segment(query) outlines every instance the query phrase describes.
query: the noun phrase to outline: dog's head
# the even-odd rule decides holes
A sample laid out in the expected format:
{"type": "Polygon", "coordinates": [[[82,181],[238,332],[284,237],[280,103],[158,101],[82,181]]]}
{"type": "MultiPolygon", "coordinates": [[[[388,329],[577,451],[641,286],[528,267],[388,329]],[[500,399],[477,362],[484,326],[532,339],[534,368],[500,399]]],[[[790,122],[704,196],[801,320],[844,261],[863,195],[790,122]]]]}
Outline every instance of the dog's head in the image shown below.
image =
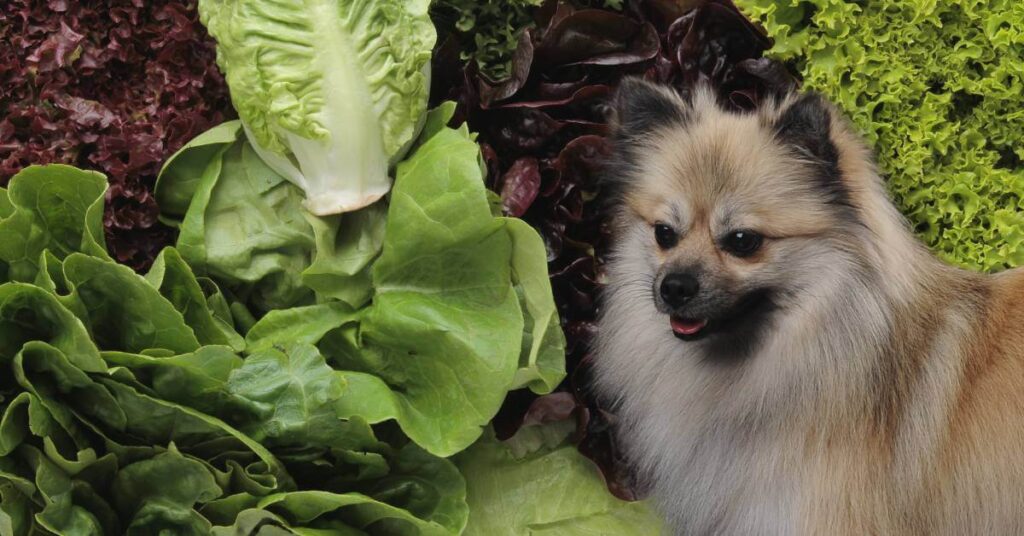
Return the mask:
{"type": "Polygon", "coordinates": [[[708,88],[697,89],[688,102],[670,89],[634,79],[623,83],[615,101],[614,142],[617,150],[607,178],[617,192],[616,251],[611,267],[613,284],[634,285],[650,290],[649,298],[664,318],[665,328],[688,343],[705,344],[716,356],[742,357],[766,327],[807,292],[828,292],[828,279],[860,262],[857,250],[864,234],[850,182],[844,179],[841,163],[843,138],[834,135],[840,123],[830,104],[814,94],[794,94],[767,104],[758,112],[740,113],[724,111],[708,88]]]}

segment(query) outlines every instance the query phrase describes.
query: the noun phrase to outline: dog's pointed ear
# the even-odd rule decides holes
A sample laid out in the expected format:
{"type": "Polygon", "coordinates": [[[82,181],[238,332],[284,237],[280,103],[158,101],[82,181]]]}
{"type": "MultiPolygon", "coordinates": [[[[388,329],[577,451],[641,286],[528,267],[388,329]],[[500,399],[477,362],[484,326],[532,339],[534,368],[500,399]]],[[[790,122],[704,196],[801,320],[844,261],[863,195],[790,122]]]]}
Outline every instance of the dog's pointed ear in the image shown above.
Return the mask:
{"type": "Polygon", "coordinates": [[[612,102],[612,131],[615,137],[622,139],[638,138],[662,127],[686,123],[690,114],[688,105],[674,90],[667,86],[655,84],[636,77],[629,77],[622,80],[612,102]]]}
{"type": "Polygon", "coordinates": [[[816,93],[809,92],[799,96],[786,108],[775,122],[774,129],[776,139],[782,144],[790,147],[804,159],[818,168],[816,175],[818,184],[830,201],[842,204],[849,204],[849,194],[843,182],[839,165],[839,152],[832,137],[833,119],[833,109],[825,99],[816,93]]]}
{"type": "Polygon", "coordinates": [[[783,112],[774,125],[775,135],[782,143],[793,148],[803,156],[828,166],[838,167],[838,152],[831,138],[832,120],[832,111],[830,106],[819,94],[808,92],[796,98],[783,112]]]}

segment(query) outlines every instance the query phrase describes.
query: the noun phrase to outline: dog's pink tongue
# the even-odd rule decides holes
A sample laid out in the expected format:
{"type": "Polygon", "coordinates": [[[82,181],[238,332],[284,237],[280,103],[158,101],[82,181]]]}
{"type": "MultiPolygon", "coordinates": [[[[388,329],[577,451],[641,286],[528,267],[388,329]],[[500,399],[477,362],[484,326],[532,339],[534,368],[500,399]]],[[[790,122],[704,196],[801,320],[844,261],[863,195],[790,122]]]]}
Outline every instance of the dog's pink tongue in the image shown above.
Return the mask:
{"type": "Polygon", "coordinates": [[[707,323],[707,320],[686,320],[674,317],[671,317],[671,327],[675,333],[683,335],[691,335],[695,334],[705,327],[707,323]]]}

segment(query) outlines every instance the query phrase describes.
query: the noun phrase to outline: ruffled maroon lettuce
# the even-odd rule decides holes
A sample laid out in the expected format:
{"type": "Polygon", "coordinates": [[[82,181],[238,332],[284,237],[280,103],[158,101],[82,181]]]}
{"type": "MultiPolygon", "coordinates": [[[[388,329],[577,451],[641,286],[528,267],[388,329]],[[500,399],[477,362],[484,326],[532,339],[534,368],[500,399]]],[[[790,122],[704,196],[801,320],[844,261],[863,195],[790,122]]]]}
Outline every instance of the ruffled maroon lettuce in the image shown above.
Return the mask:
{"type": "Polygon", "coordinates": [[[194,0],[83,2],[67,0],[10,0],[0,3],[0,186],[30,164],[63,163],[104,172],[110,181],[104,221],[108,248],[116,259],[137,269],[145,268],[174,235],[157,221],[158,208],[152,194],[153,182],[163,162],[184,143],[233,114],[224,82],[214,63],[214,46],[198,19],[194,0]]]}

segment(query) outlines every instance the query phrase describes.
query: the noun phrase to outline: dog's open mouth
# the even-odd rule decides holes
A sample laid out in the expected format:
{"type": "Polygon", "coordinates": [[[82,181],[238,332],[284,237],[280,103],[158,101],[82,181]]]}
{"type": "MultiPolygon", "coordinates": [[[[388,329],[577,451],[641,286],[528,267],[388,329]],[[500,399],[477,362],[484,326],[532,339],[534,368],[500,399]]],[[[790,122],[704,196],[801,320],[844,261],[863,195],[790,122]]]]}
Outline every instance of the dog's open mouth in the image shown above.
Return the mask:
{"type": "Polygon", "coordinates": [[[701,336],[708,323],[708,319],[691,319],[673,316],[670,319],[671,328],[676,336],[684,340],[694,340],[701,336]]]}
{"type": "Polygon", "coordinates": [[[722,343],[729,347],[724,353],[733,353],[734,347],[750,344],[755,340],[757,334],[772,312],[778,308],[774,298],[775,292],[771,289],[764,288],[749,292],[740,300],[720,314],[703,318],[671,314],[670,319],[670,326],[675,337],[683,341],[696,341],[714,336],[722,343]]]}

